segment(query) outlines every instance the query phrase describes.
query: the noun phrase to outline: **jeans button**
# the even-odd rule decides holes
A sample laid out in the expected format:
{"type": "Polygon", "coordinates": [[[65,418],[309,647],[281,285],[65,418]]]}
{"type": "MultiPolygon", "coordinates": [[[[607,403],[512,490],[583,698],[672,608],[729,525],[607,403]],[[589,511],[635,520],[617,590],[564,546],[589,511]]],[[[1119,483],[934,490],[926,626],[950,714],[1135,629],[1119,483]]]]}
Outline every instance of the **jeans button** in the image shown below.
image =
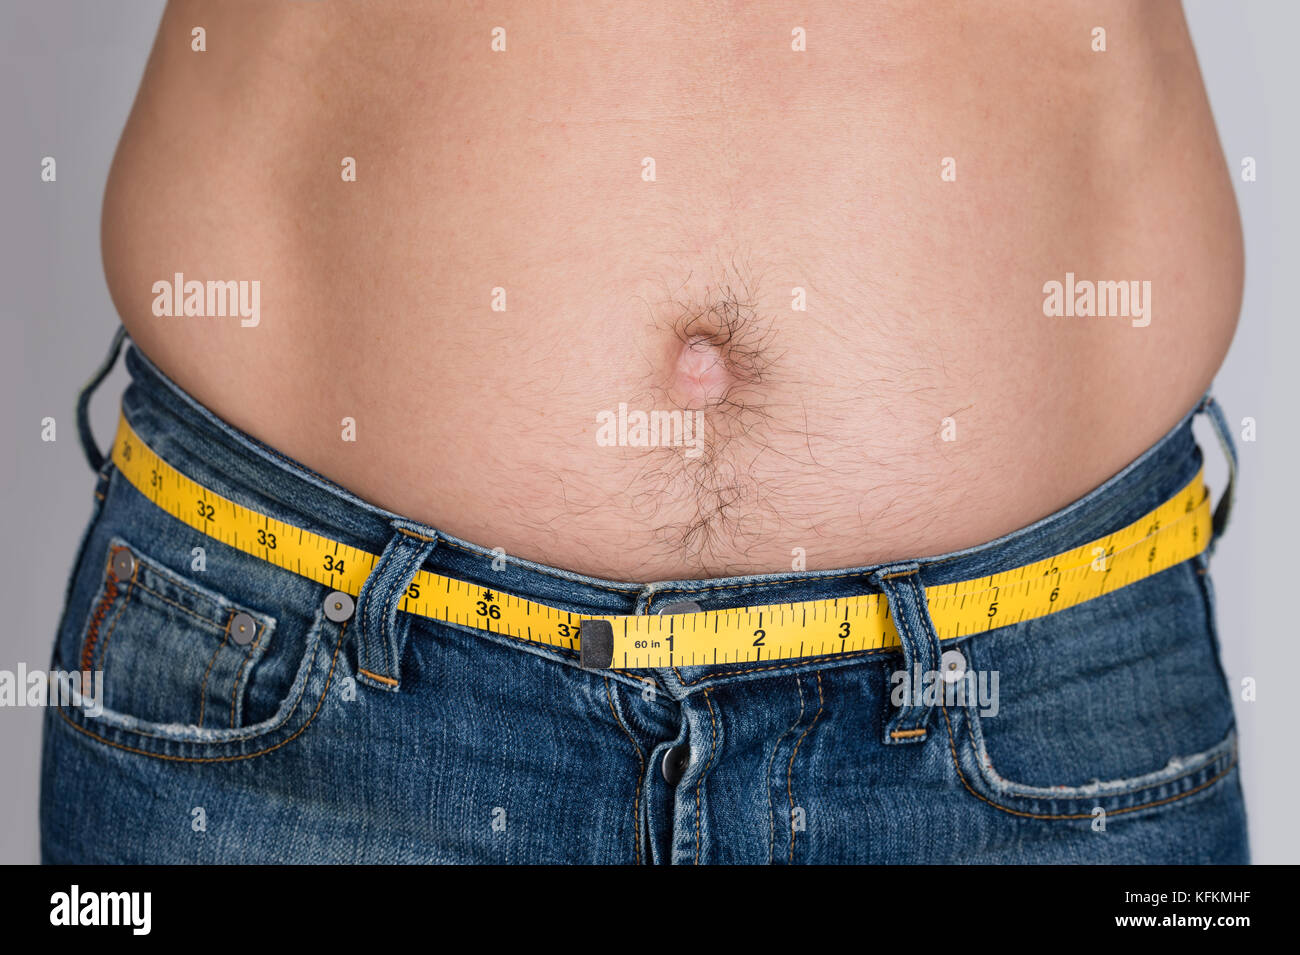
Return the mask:
{"type": "Polygon", "coordinates": [[[115,552],[111,561],[111,569],[114,576],[120,579],[130,579],[134,573],[135,561],[129,550],[123,548],[115,552]]]}
{"type": "Polygon", "coordinates": [[[244,646],[250,643],[256,634],[257,628],[255,620],[247,613],[239,612],[234,615],[230,627],[230,633],[234,643],[240,646],[244,646]]]}
{"type": "Polygon", "coordinates": [[[663,776],[669,785],[674,786],[679,782],[689,766],[691,757],[690,745],[683,744],[669,749],[665,753],[662,765],[663,776]]]}
{"type": "Polygon", "coordinates": [[[333,591],[324,600],[324,611],[327,618],[334,622],[344,622],[352,616],[355,605],[352,597],[346,593],[339,591],[333,591]]]}
{"type": "Polygon", "coordinates": [[[940,663],[940,669],[943,680],[947,683],[952,684],[956,683],[962,679],[966,670],[966,660],[962,652],[954,649],[943,652],[940,663]]]}

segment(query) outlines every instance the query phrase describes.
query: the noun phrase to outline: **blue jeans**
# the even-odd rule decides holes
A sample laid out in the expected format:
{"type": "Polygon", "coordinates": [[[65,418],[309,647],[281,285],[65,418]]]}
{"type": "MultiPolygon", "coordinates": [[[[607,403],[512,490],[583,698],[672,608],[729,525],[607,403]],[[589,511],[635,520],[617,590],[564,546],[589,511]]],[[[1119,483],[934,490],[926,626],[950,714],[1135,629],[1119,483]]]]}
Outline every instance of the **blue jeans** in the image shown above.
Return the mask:
{"type": "Polygon", "coordinates": [[[101,457],[87,427],[82,434],[98,476],[94,511],[72,573],[51,668],[103,670],[102,713],[73,705],[48,709],[43,753],[42,850],[46,862],[1123,863],[1240,863],[1249,860],[1231,698],[1219,661],[1208,552],[1078,607],[938,645],[926,623],[925,587],[999,572],[1070,549],[1138,519],[1192,480],[1203,458],[1190,430],[1193,415],[1207,411],[1231,450],[1219,408],[1207,397],[1142,457],[1076,503],[1013,534],[960,552],[882,567],[642,584],[601,580],[500,555],[376,508],[214,417],[131,348],[123,410],[139,436],[179,471],[240,504],[379,555],[414,528],[436,541],[400,566],[431,570],[584,614],[644,614],[687,599],[707,610],[884,592],[896,620],[910,620],[900,648],[813,660],[633,671],[584,671],[573,652],[399,613],[370,617],[370,635],[323,612],[328,588],[202,535],[154,506],[101,457]],[[898,694],[908,675],[956,649],[972,692],[898,694]],[[230,621],[242,613],[256,639],[231,640],[230,621]],[[131,584],[119,586],[108,571],[125,551],[131,584]],[[366,679],[379,666],[391,682],[366,679]]]}

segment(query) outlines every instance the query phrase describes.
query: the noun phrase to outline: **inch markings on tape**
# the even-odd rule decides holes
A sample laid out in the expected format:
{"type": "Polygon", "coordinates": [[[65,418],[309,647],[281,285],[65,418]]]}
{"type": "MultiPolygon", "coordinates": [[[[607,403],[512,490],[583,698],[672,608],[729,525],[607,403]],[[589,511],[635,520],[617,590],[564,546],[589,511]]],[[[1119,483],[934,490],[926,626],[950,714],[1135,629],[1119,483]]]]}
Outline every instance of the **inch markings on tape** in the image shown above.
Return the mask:
{"type": "MultiPolygon", "coordinates": [[[[900,645],[884,595],[866,594],[832,599],[650,616],[605,616],[577,614],[459,579],[419,570],[398,607],[405,612],[451,624],[579,652],[583,667],[632,669],[752,663],[862,653],[900,645]]],[[[938,636],[945,641],[1047,615],[1109,593],[1196,556],[1209,544],[1212,517],[1208,490],[1200,472],[1182,490],[1137,521],[1113,533],[1050,558],[985,577],[926,588],[927,605],[938,636]]],[[[357,596],[379,557],[240,505],[212,491],[172,467],[142,441],[122,415],[112,453],[115,466],[134,487],[171,516],[219,542],[336,590],[357,596]]]]}

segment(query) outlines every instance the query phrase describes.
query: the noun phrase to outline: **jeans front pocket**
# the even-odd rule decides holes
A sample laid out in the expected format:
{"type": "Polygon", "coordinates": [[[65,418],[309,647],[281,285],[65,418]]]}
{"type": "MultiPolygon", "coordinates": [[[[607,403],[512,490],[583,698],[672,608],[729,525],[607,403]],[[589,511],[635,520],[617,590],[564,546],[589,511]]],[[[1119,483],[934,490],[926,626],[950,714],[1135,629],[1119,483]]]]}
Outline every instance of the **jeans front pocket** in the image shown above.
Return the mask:
{"type": "Polygon", "coordinates": [[[1189,561],[1093,600],[1042,618],[989,632],[960,645],[972,673],[996,674],[997,705],[970,701],[942,712],[958,776],[967,790],[988,805],[1019,816],[1059,820],[1159,811],[1206,790],[1228,777],[1236,762],[1236,735],[1231,701],[1218,663],[1213,622],[1193,562],[1189,561]]]}
{"type": "Polygon", "coordinates": [[[103,564],[103,579],[81,638],[78,670],[99,675],[103,708],[146,722],[220,728],[241,727],[245,689],[274,635],[276,619],[240,605],[161,566],[120,537],[112,537],[103,564]]]}
{"type": "MultiPolygon", "coordinates": [[[[260,601],[237,601],[220,590],[222,580],[234,586],[236,578],[219,575],[214,588],[182,575],[118,532],[102,535],[102,562],[83,561],[81,574],[96,574],[98,587],[80,626],[69,626],[61,636],[55,654],[61,668],[90,675],[86,697],[56,710],[61,720],[84,735],[126,752],[185,762],[219,762],[263,755],[296,738],[317,716],[336,672],[346,624],[327,620],[319,605],[304,611],[300,599],[280,605],[285,614],[274,616],[256,607],[260,601]]],[[[252,594],[280,589],[286,572],[249,558],[235,590],[252,594]]],[[[320,589],[304,580],[295,589],[320,589]]]]}

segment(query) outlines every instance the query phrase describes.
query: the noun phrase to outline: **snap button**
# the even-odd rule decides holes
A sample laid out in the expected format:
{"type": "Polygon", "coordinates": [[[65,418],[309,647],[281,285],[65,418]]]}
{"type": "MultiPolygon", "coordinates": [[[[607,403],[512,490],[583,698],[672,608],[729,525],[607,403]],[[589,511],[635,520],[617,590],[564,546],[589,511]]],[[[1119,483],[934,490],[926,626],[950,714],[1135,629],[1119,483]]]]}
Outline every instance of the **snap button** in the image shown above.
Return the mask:
{"type": "Polygon", "coordinates": [[[346,593],[339,591],[334,591],[327,596],[324,602],[324,611],[328,619],[334,622],[344,622],[352,616],[355,605],[352,597],[346,593]]]}
{"type": "Polygon", "coordinates": [[[683,744],[671,748],[665,752],[662,764],[662,770],[664,778],[669,785],[674,786],[679,782],[689,766],[691,757],[690,745],[683,744]]]}
{"type": "Polygon", "coordinates": [[[657,612],[659,615],[676,614],[684,614],[701,612],[702,608],[699,604],[693,601],[679,601],[663,605],[657,612]]]}
{"type": "Polygon", "coordinates": [[[255,620],[247,613],[240,612],[235,614],[231,622],[230,631],[233,642],[237,645],[243,646],[249,644],[256,634],[257,628],[255,620]]]}
{"type": "Polygon", "coordinates": [[[135,566],[135,560],[132,554],[126,549],[120,549],[113,555],[111,563],[112,572],[117,578],[128,579],[132,577],[135,566]]]}
{"type": "Polygon", "coordinates": [[[958,682],[963,678],[966,670],[966,659],[960,650],[952,649],[942,653],[940,664],[942,677],[945,682],[951,684],[958,682]]]}

